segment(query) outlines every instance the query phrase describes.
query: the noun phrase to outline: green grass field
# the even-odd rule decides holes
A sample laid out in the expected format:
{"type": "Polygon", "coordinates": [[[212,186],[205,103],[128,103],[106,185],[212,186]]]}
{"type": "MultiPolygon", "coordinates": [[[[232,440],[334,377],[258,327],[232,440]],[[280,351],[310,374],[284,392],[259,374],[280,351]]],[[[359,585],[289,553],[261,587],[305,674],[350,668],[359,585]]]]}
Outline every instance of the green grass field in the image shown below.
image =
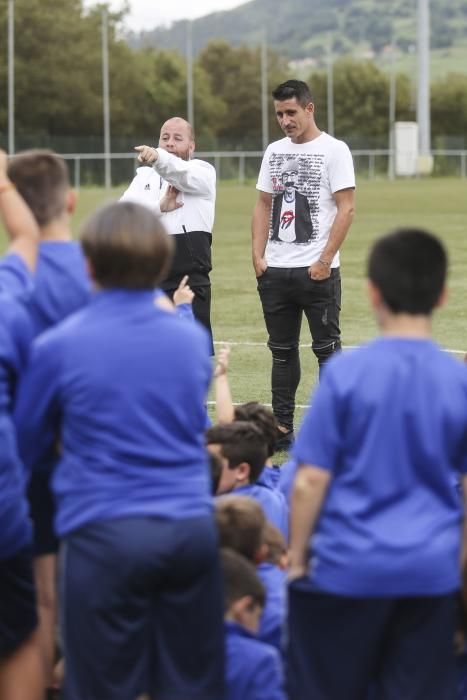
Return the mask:
{"type": "MultiPolygon", "coordinates": [[[[364,278],[365,261],[369,245],[376,236],[396,226],[415,225],[429,228],[441,236],[449,249],[451,265],[449,302],[436,318],[434,326],[434,337],[446,348],[461,350],[467,347],[467,180],[441,179],[384,181],[363,181],[358,185],[356,218],[342,252],[343,304],[341,323],[344,345],[354,345],[373,337],[377,332],[366,302],[364,278]]],[[[270,402],[270,354],[265,345],[266,335],[250,257],[250,218],[256,195],[254,184],[242,186],[221,183],[219,187],[213,254],[213,326],[216,341],[230,341],[232,346],[230,375],[234,401],[258,400],[266,403],[270,402]]],[[[73,228],[78,232],[81,220],[97,205],[119,195],[121,190],[106,191],[82,189],[73,228]]],[[[306,404],[316,378],[316,363],[309,348],[302,349],[302,379],[297,398],[297,404],[306,404]]],[[[309,337],[305,323],[302,335],[302,343],[309,345],[309,337]]]]}

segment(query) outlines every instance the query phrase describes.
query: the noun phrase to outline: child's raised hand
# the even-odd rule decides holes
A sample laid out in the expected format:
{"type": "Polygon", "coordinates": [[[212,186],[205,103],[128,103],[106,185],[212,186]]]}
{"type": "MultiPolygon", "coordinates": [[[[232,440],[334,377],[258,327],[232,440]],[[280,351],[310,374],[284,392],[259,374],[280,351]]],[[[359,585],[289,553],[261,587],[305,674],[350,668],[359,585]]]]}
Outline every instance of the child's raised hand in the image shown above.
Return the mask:
{"type": "Polygon", "coordinates": [[[185,275],[181,281],[178,287],[173,296],[173,300],[175,305],[177,306],[181,304],[192,304],[195,295],[188,284],[188,275],[185,275]]]}
{"type": "Polygon", "coordinates": [[[1,149],[0,150],[0,180],[4,180],[7,179],[7,173],[8,157],[6,153],[6,152],[1,149]]]}
{"type": "Polygon", "coordinates": [[[228,367],[229,363],[230,349],[230,345],[227,343],[225,343],[220,350],[217,359],[214,375],[216,378],[227,374],[228,367]]]}

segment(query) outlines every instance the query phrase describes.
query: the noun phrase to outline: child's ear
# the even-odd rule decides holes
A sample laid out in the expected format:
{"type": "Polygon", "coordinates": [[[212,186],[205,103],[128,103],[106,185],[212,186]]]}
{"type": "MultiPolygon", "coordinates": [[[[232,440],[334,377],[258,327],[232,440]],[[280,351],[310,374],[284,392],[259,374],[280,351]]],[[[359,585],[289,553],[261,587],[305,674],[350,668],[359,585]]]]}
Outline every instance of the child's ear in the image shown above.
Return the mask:
{"type": "Polygon", "coordinates": [[[248,483],[250,480],[250,466],[249,464],[245,462],[241,462],[236,468],[237,472],[237,480],[243,483],[243,482],[247,481],[248,483]]]}
{"type": "Polygon", "coordinates": [[[368,279],[367,282],[367,293],[370,303],[373,308],[377,308],[381,305],[382,299],[380,290],[376,287],[372,281],[368,279]]]}
{"type": "Polygon", "coordinates": [[[70,188],[67,192],[66,197],[66,211],[69,215],[73,214],[76,208],[78,197],[76,190],[70,188]]]}
{"type": "Polygon", "coordinates": [[[247,620],[247,616],[253,604],[253,600],[252,596],[248,595],[235,600],[230,609],[230,612],[233,619],[240,624],[244,625],[247,620]]]}
{"type": "Polygon", "coordinates": [[[443,288],[438,299],[438,300],[435,305],[435,308],[439,308],[445,305],[449,297],[449,291],[447,287],[443,285],[443,288]]]}
{"type": "Polygon", "coordinates": [[[258,565],[266,561],[268,557],[269,553],[269,548],[267,544],[263,543],[254,554],[254,561],[255,565],[258,565]]]}

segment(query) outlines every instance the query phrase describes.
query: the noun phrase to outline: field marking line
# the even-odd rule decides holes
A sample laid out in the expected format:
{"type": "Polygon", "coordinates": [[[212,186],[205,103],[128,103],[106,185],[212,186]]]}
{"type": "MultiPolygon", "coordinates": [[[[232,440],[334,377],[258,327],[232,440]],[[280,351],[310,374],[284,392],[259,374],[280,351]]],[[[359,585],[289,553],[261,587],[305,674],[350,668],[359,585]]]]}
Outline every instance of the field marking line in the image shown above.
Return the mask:
{"type": "MultiPolygon", "coordinates": [[[[295,404],[295,407],[301,409],[308,409],[311,404],[304,405],[300,404],[295,404]]],[[[209,406],[216,406],[216,401],[210,400],[205,403],[209,406]]],[[[272,407],[272,403],[258,402],[259,403],[263,406],[270,407],[272,407]]],[[[233,402],[234,407],[235,406],[239,406],[244,405],[245,402],[233,402]]]]}
{"type": "MultiPolygon", "coordinates": [[[[227,344],[231,346],[261,347],[267,348],[267,342],[241,341],[214,341],[214,345],[222,345],[227,344]]],[[[453,349],[443,348],[444,351],[448,353],[462,355],[466,354],[467,350],[453,349]]],[[[342,348],[345,349],[354,349],[360,347],[359,345],[343,345],[342,348]]],[[[299,347],[311,349],[311,344],[300,344],[299,347]]]]}

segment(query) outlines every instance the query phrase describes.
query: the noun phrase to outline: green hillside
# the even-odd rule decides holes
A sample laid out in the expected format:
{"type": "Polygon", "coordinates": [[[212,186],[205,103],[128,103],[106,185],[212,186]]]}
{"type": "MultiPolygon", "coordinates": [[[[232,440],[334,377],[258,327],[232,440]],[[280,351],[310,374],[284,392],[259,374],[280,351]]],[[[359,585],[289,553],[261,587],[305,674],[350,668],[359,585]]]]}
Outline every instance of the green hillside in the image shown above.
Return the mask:
{"type": "MultiPolygon", "coordinates": [[[[213,13],[192,22],[192,38],[194,50],[197,54],[213,38],[222,38],[234,46],[242,44],[258,45],[265,29],[270,47],[281,55],[297,62],[297,66],[323,65],[329,50],[335,55],[347,55],[372,58],[384,64],[387,47],[393,42],[398,50],[398,61],[409,65],[416,46],[416,0],[306,0],[289,0],[285,3],[281,0],[253,0],[229,11],[213,13]]],[[[467,21],[467,0],[431,0],[431,41],[434,75],[438,76],[454,68],[463,71],[467,68],[467,21]]],[[[177,21],[168,28],[159,28],[130,37],[133,44],[175,49],[183,53],[186,45],[187,21],[177,21]]]]}

